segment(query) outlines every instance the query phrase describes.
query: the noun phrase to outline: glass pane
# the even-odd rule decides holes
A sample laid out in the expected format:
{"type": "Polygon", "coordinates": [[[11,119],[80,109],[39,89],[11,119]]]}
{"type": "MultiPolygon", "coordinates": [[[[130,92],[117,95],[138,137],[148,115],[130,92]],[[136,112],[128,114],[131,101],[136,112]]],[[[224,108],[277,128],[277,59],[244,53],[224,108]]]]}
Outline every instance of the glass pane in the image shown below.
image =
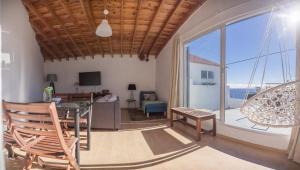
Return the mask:
{"type": "Polygon", "coordinates": [[[214,72],[210,71],[208,71],[208,79],[214,79],[214,72]]]}
{"type": "Polygon", "coordinates": [[[201,71],[201,79],[207,79],[207,71],[201,71]]]}
{"type": "Polygon", "coordinates": [[[265,90],[270,87],[286,82],[287,80],[291,81],[295,79],[295,64],[296,60],[295,49],[295,42],[292,34],[285,33],[282,23],[278,18],[274,17],[270,25],[269,30],[267,26],[271,13],[264,14],[226,26],[226,80],[227,82],[225,100],[225,123],[231,125],[253,130],[275,133],[287,134],[290,133],[290,129],[262,127],[251,122],[240,112],[240,108],[243,103],[260,91],[265,90]],[[251,74],[256,66],[256,70],[252,81],[250,84],[251,74]],[[264,37],[266,30],[268,30],[269,37],[264,37]],[[256,65],[256,57],[261,56],[256,65]]]}
{"type": "Polygon", "coordinates": [[[198,38],[194,40],[188,44],[186,44],[188,61],[187,83],[188,85],[187,91],[188,96],[187,98],[188,102],[188,106],[192,108],[211,110],[217,114],[217,118],[219,118],[220,108],[220,36],[220,30],[216,30],[198,38]]]}

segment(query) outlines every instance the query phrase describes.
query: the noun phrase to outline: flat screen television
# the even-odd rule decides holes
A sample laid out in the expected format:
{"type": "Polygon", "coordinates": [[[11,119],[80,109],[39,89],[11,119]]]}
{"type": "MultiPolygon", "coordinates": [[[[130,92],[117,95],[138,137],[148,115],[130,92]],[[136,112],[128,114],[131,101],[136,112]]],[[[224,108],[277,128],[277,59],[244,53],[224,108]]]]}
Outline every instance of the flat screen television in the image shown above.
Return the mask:
{"type": "Polygon", "coordinates": [[[79,85],[82,86],[90,86],[101,85],[101,72],[97,71],[98,72],[80,72],[79,75],[79,85]]]}

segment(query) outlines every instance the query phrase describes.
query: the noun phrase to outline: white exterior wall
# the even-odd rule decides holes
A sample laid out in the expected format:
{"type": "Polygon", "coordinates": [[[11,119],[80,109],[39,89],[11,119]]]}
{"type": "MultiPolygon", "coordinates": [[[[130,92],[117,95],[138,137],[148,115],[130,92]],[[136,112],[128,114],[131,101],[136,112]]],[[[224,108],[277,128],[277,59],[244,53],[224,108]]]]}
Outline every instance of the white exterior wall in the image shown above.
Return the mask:
{"type": "Polygon", "coordinates": [[[189,88],[190,92],[189,97],[189,102],[190,100],[189,106],[192,108],[199,108],[213,110],[219,110],[220,108],[220,68],[216,66],[208,65],[197,63],[190,63],[190,79],[189,88]],[[214,74],[214,78],[212,81],[210,80],[205,80],[201,79],[201,71],[212,71],[214,74]],[[216,84],[214,85],[194,85],[192,80],[196,80],[197,82],[212,82],[216,84]]]}

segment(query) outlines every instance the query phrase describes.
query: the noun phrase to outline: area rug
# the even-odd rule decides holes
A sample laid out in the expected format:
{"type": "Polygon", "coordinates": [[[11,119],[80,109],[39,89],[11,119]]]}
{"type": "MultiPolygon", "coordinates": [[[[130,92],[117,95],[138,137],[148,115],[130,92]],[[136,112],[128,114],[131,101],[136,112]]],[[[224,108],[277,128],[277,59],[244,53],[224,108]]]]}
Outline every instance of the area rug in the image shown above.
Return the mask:
{"type": "Polygon", "coordinates": [[[164,113],[150,113],[150,115],[148,119],[145,113],[144,115],[144,112],[142,110],[134,109],[130,109],[132,110],[128,110],[130,116],[130,120],[133,121],[143,121],[148,120],[161,119],[165,119],[166,117],[165,118],[164,113]]]}

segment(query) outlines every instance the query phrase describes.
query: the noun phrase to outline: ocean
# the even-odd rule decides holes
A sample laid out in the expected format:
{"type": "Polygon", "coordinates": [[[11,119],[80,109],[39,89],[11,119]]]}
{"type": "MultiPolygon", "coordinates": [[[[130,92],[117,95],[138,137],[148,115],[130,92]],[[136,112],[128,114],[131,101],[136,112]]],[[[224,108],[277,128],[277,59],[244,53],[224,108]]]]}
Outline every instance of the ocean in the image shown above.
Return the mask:
{"type": "MultiPolygon", "coordinates": [[[[240,99],[245,99],[247,92],[248,92],[248,88],[230,88],[230,96],[231,98],[240,99]]],[[[256,93],[256,89],[254,88],[250,88],[249,90],[249,94],[254,94],[256,93]]]]}

